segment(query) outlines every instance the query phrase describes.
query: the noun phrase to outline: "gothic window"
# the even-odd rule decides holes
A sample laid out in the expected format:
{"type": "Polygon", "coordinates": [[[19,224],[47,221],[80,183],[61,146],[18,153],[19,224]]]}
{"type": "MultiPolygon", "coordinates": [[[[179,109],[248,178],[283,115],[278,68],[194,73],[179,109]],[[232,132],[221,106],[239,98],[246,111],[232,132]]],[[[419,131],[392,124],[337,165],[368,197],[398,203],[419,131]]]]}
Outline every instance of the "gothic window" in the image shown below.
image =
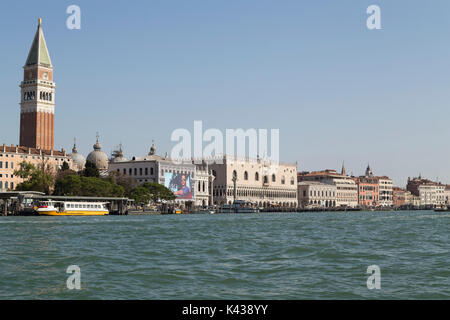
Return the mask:
{"type": "Polygon", "coordinates": [[[154,173],[154,169],[152,168],[150,168],[150,174],[153,175],[154,173]]]}
{"type": "Polygon", "coordinates": [[[203,192],[205,192],[205,182],[203,182],[203,192]]]}
{"type": "Polygon", "coordinates": [[[285,184],[285,176],[282,176],[281,183],[284,184],[285,184]]]}
{"type": "Polygon", "coordinates": [[[257,171],[255,174],[255,180],[258,181],[259,181],[259,174],[257,171]]]}
{"type": "Polygon", "coordinates": [[[248,180],[248,173],[246,170],[244,173],[244,180],[248,180]]]}
{"type": "Polygon", "coordinates": [[[276,181],[276,177],[274,173],[272,176],[272,182],[275,182],[276,181]]]}

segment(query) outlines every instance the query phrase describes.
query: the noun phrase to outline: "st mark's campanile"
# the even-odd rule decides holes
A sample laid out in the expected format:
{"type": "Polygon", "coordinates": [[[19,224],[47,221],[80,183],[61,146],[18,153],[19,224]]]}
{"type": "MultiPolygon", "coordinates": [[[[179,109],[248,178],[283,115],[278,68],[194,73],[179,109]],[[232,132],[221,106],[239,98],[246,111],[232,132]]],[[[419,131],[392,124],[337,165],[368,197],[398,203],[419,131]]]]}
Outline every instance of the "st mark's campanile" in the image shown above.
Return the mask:
{"type": "Polygon", "coordinates": [[[53,68],[43,32],[41,24],[41,19],[39,19],[36,33],[24,67],[24,77],[21,83],[20,124],[20,145],[27,147],[48,150],[54,150],[54,119],[55,97],[55,84],[53,81],[53,68]]]}

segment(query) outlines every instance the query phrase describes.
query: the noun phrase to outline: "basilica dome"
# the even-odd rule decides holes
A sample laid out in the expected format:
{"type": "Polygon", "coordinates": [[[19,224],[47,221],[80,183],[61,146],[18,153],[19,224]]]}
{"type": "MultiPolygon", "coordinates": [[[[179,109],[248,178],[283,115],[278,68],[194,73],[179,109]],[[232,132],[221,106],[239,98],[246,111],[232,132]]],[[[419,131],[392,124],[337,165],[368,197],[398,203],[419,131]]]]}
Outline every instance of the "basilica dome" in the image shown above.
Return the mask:
{"type": "Polygon", "coordinates": [[[119,149],[112,152],[112,156],[110,161],[113,162],[120,162],[127,161],[123,154],[122,146],[120,143],[119,149]]]}
{"type": "Polygon", "coordinates": [[[101,150],[101,146],[98,141],[98,137],[97,140],[93,147],[94,150],[88,155],[86,160],[91,162],[95,164],[100,171],[104,171],[108,169],[108,158],[106,154],[102,151],[101,150]]]}
{"type": "Polygon", "coordinates": [[[73,162],[74,169],[77,171],[79,171],[83,169],[86,161],[83,155],[77,152],[76,144],[74,142],[74,146],[70,155],[71,158],[73,162]]]}

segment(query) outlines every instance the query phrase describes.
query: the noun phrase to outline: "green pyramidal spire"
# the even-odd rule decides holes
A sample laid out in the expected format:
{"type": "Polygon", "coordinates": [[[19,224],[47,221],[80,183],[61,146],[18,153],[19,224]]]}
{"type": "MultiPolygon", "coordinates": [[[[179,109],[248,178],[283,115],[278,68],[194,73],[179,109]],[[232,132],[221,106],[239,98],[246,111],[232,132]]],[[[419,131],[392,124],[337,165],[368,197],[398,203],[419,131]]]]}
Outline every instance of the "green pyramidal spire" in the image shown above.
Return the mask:
{"type": "Polygon", "coordinates": [[[40,65],[46,67],[52,67],[51,59],[50,58],[45,39],[42,29],[41,24],[41,20],[39,17],[37,31],[32,44],[25,66],[40,65]]]}

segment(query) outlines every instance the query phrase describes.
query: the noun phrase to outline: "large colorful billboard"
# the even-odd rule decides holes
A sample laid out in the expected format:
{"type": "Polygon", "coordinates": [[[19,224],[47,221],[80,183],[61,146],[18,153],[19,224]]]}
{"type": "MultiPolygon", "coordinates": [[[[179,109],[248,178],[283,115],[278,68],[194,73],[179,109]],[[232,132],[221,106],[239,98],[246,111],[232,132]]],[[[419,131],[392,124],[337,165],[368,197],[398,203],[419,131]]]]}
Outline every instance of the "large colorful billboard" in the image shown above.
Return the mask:
{"type": "Polygon", "coordinates": [[[173,192],[177,199],[193,199],[193,182],[192,175],[188,173],[179,173],[165,172],[164,175],[165,181],[164,185],[173,192]]]}

